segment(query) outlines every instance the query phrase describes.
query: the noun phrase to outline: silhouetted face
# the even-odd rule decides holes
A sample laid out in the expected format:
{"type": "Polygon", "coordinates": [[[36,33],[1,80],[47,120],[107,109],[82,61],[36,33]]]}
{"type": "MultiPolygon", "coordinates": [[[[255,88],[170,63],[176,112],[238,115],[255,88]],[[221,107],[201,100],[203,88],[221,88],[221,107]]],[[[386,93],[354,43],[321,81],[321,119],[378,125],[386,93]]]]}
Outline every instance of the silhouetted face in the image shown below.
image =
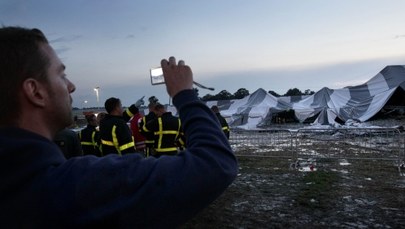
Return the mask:
{"type": "Polygon", "coordinates": [[[46,109],[45,115],[49,115],[49,125],[54,126],[56,130],[61,129],[68,126],[72,124],[73,120],[72,109],[72,99],[70,94],[75,90],[75,86],[72,82],[67,79],[65,72],[65,67],[61,61],[57,56],[55,52],[51,46],[47,44],[42,44],[42,49],[45,55],[49,60],[49,65],[47,71],[47,77],[48,79],[46,83],[47,91],[47,101],[45,109],[46,109]]]}
{"type": "Polygon", "coordinates": [[[156,111],[155,112],[158,117],[160,117],[167,111],[163,108],[159,108],[161,109],[156,109],[156,111]]]}
{"type": "Polygon", "coordinates": [[[92,115],[90,118],[89,122],[88,123],[92,126],[97,126],[98,122],[97,123],[97,119],[95,115],[92,115]]]}
{"type": "Polygon", "coordinates": [[[96,121],[97,119],[97,125],[100,125],[101,121],[104,119],[105,115],[105,113],[99,113],[97,116],[96,121]]]}
{"type": "Polygon", "coordinates": [[[122,115],[124,111],[123,106],[122,108],[122,104],[120,101],[115,109],[117,113],[117,115],[122,115]]]}

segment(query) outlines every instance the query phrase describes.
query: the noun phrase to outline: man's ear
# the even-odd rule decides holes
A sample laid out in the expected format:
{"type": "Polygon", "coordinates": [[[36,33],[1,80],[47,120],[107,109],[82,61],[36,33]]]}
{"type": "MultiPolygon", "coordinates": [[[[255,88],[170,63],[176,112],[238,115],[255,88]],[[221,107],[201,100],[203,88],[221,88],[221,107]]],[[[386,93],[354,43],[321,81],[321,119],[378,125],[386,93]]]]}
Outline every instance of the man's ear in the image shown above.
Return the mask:
{"type": "Polygon", "coordinates": [[[22,86],[23,90],[23,95],[26,97],[27,101],[36,106],[44,107],[46,104],[47,97],[47,93],[46,89],[42,83],[32,78],[29,78],[24,81],[22,86]]]}

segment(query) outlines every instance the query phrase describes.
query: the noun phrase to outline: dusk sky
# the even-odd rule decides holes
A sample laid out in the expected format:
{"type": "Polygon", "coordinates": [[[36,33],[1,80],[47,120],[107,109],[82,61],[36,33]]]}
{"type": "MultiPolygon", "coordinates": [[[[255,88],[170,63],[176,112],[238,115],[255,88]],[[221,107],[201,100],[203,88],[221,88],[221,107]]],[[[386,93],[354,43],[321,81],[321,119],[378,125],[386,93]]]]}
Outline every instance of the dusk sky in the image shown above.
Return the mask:
{"type": "Polygon", "coordinates": [[[169,98],[163,85],[155,86],[150,85],[149,68],[160,66],[160,59],[172,56],[183,60],[192,67],[195,82],[217,89],[213,91],[199,89],[200,95],[219,93],[223,89],[233,94],[240,88],[246,88],[252,93],[259,88],[283,94],[290,88],[317,91],[324,87],[335,89],[364,83],[388,65],[405,65],[405,1],[401,0],[209,0],[202,1],[186,0],[68,0],[0,0],[0,23],[4,26],[36,27],[44,32],[59,56],[67,67],[66,72],[69,79],[75,84],[77,89],[72,95],[74,107],[97,106],[94,87],[99,87],[99,105],[103,106],[106,98],[119,97],[126,107],[141,97],[155,96],[163,103],[168,103],[169,98]]]}

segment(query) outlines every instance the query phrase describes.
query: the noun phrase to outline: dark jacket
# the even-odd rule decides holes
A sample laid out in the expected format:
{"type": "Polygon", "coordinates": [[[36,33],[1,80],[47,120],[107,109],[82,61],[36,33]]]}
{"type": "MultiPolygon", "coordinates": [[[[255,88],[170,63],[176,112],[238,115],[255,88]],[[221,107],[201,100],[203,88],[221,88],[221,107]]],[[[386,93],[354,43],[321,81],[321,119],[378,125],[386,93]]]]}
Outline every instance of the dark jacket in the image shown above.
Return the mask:
{"type": "Polygon", "coordinates": [[[83,155],[79,137],[76,132],[70,129],[66,128],[57,133],[55,137],[54,136],[54,141],[59,147],[67,159],[78,156],[82,156],[83,155]]]}
{"type": "Polygon", "coordinates": [[[131,131],[129,127],[122,116],[115,116],[107,114],[101,122],[100,127],[100,135],[101,149],[102,155],[115,154],[122,155],[135,152],[135,145],[131,131]]]}
{"type": "Polygon", "coordinates": [[[145,141],[146,147],[151,148],[153,148],[155,144],[155,135],[151,132],[146,129],[145,125],[149,122],[156,118],[157,118],[156,114],[152,112],[148,112],[150,113],[144,116],[139,124],[139,132],[146,138],[145,141]]]}
{"type": "Polygon", "coordinates": [[[154,134],[154,150],[155,156],[168,155],[175,155],[178,151],[178,147],[177,143],[182,131],[180,118],[173,116],[171,112],[165,112],[162,116],[152,120],[145,125],[144,129],[146,132],[150,132],[154,134]]]}
{"type": "Polygon", "coordinates": [[[54,143],[39,135],[17,128],[0,128],[0,219],[2,228],[173,228],[178,227],[194,216],[218,197],[229,186],[236,176],[238,165],[231,148],[217,124],[216,118],[207,106],[201,102],[193,90],[185,90],[174,96],[173,101],[179,112],[189,144],[187,150],[176,156],[144,159],[140,154],[131,154],[120,157],[114,154],[103,157],[88,156],[78,157],[66,160],[59,149],[54,143]]]}
{"type": "Polygon", "coordinates": [[[132,104],[130,107],[126,108],[124,112],[123,113],[122,118],[123,118],[125,122],[129,122],[132,117],[136,114],[139,113],[139,109],[134,105],[136,104],[132,104]]]}
{"type": "Polygon", "coordinates": [[[86,128],[82,129],[79,133],[79,135],[82,151],[83,151],[83,155],[90,155],[101,156],[100,149],[99,150],[100,139],[100,135],[99,131],[97,131],[95,126],[88,124],[86,128]]]}
{"type": "Polygon", "coordinates": [[[230,129],[228,124],[226,120],[220,113],[216,113],[216,115],[221,125],[221,127],[227,138],[229,139],[230,135],[230,129]]]}

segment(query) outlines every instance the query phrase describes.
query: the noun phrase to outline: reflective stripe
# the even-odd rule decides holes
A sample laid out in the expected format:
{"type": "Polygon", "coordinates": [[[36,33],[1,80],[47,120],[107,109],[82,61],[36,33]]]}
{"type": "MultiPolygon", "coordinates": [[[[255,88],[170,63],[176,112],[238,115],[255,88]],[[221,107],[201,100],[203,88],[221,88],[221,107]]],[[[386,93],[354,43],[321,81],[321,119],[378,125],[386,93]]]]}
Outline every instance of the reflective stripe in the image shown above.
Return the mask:
{"type": "Polygon", "coordinates": [[[92,143],[94,147],[97,147],[97,142],[95,141],[95,137],[96,131],[93,131],[92,134],[92,143]]]}
{"type": "Polygon", "coordinates": [[[182,147],[183,145],[184,147],[185,143],[180,137],[178,140],[182,147]]]}
{"type": "Polygon", "coordinates": [[[172,130],[168,130],[166,131],[159,131],[155,132],[154,131],[155,135],[164,134],[176,134],[177,136],[178,132],[179,131],[172,130]]]}
{"type": "MultiPolygon", "coordinates": [[[[79,138],[81,142],[82,146],[83,144],[83,143],[88,143],[86,142],[82,142],[82,131],[83,131],[82,129],[79,133],[79,138]]],[[[86,144],[84,144],[84,145],[88,145],[86,144]]]]}
{"type": "Polygon", "coordinates": [[[93,143],[91,142],[81,142],[81,145],[89,145],[93,146],[93,143]]]}
{"type": "Polygon", "coordinates": [[[182,136],[184,136],[184,135],[181,130],[181,121],[182,120],[178,119],[179,126],[178,127],[178,134],[176,136],[177,141],[179,142],[181,146],[185,146],[185,142],[183,141],[182,136]],[[178,136],[179,134],[180,136],[180,137],[178,136]]]}
{"type": "Polygon", "coordinates": [[[116,134],[116,125],[114,125],[112,129],[112,134],[111,132],[112,136],[113,144],[117,150],[119,155],[121,156],[122,155],[121,152],[120,148],[118,144],[118,140],[116,134]]]}
{"type": "Polygon", "coordinates": [[[120,146],[118,140],[117,136],[116,131],[117,126],[114,125],[112,129],[111,136],[112,134],[112,140],[114,141],[109,141],[101,139],[101,143],[104,145],[106,145],[110,146],[115,147],[115,148],[120,156],[122,155],[121,151],[125,150],[131,147],[135,147],[135,144],[132,136],[132,141],[126,144],[124,144],[120,146]]]}
{"type": "Polygon", "coordinates": [[[176,135],[176,139],[177,139],[179,134],[180,134],[181,125],[181,121],[179,117],[178,122],[178,130],[176,135]]]}
{"type": "Polygon", "coordinates": [[[104,156],[103,149],[102,145],[103,147],[103,144],[100,144],[98,147],[99,151],[101,156],[104,156]]]}
{"type": "Polygon", "coordinates": [[[102,139],[101,142],[102,144],[110,146],[114,146],[114,143],[110,141],[107,141],[102,139]]]}
{"type": "MultiPolygon", "coordinates": [[[[92,131],[92,142],[81,141],[81,145],[90,145],[96,147],[97,147],[97,142],[95,141],[95,137],[96,131],[92,131]]],[[[79,134],[79,138],[82,139],[82,131],[80,131],[79,134]]]]}
{"type": "MultiPolygon", "coordinates": [[[[135,146],[134,142],[130,142],[132,143],[129,143],[122,145],[119,147],[119,151],[121,151],[125,150],[131,147],[134,147],[135,146]]],[[[120,153],[121,156],[121,152],[120,153]]]]}
{"type": "Polygon", "coordinates": [[[157,152],[164,152],[173,151],[177,151],[177,147],[172,147],[168,148],[160,148],[154,150],[157,152]]]}
{"type": "MultiPolygon", "coordinates": [[[[162,152],[177,151],[177,147],[174,147],[162,148],[162,143],[163,135],[166,134],[172,134],[176,135],[175,138],[176,140],[179,133],[179,131],[171,130],[163,130],[163,124],[162,119],[160,116],[158,119],[159,129],[159,131],[154,132],[155,135],[159,135],[158,144],[156,149],[154,150],[157,152],[162,152]]],[[[179,124],[178,126],[178,130],[180,130],[180,119],[178,119],[179,124]]]]}
{"type": "MultiPolygon", "coordinates": [[[[162,140],[163,136],[162,134],[159,134],[158,145],[156,151],[159,149],[161,149],[162,140]]],[[[163,131],[162,118],[160,117],[158,118],[159,128],[159,132],[162,132],[163,131]]]]}
{"type": "Polygon", "coordinates": [[[128,107],[126,110],[126,114],[127,113],[129,117],[133,117],[134,115],[129,109],[128,107]]]}
{"type": "Polygon", "coordinates": [[[228,130],[229,132],[229,127],[225,126],[226,127],[222,127],[222,130],[228,130]]]}
{"type": "Polygon", "coordinates": [[[147,122],[146,121],[146,116],[145,116],[143,117],[142,118],[142,123],[143,121],[142,130],[145,132],[150,132],[146,127],[147,122]]]}
{"type": "Polygon", "coordinates": [[[150,132],[146,127],[146,125],[143,125],[142,130],[146,132],[150,132]]]}

